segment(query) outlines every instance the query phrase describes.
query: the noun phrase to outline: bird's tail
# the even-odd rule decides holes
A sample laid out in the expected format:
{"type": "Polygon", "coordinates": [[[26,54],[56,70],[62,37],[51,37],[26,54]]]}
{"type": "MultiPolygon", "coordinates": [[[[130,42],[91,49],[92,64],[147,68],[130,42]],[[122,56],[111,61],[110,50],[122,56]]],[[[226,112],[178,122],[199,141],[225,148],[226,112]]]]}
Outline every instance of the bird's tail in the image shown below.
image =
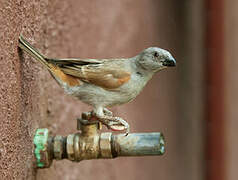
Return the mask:
{"type": "Polygon", "coordinates": [[[23,50],[26,51],[26,52],[37,60],[44,65],[49,69],[50,69],[50,65],[47,61],[45,56],[43,55],[35,48],[25,39],[24,38],[21,34],[19,37],[19,42],[18,46],[23,50]]]}

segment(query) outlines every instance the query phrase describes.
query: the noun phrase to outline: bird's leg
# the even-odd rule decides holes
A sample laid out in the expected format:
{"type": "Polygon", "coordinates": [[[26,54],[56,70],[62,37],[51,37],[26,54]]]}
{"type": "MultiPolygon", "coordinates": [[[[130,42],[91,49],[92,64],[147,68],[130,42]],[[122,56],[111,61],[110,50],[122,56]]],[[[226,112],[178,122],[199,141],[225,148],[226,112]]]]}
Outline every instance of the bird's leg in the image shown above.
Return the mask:
{"type": "Polygon", "coordinates": [[[107,108],[103,108],[103,111],[104,115],[111,116],[113,116],[113,113],[109,110],[107,108]]]}
{"type": "MultiPolygon", "coordinates": [[[[82,116],[83,114],[83,119],[89,120],[93,121],[91,120],[98,120],[94,118],[97,118],[96,114],[98,114],[93,112],[95,111],[90,111],[88,112],[83,112],[82,116]]],[[[103,114],[107,116],[111,116],[112,118],[113,114],[110,110],[107,109],[107,108],[103,108],[103,114]]]]}
{"type": "Polygon", "coordinates": [[[119,117],[114,117],[110,111],[105,108],[99,107],[100,108],[95,108],[93,112],[93,116],[94,116],[103,124],[107,126],[107,128],[116,131],[122,131],[126,130],[126,134],[130,133],[129,132],[129,125],[126,121],[119,117]]]}

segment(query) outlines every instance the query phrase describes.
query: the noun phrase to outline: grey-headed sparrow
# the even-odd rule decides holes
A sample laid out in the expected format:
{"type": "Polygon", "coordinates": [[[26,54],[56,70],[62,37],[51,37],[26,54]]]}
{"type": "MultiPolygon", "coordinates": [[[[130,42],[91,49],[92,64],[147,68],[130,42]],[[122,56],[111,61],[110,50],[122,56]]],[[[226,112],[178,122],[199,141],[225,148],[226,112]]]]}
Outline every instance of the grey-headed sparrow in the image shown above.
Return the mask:
{"type": "Polygon", "coordinates": [[[19,38],[19,47],[44,65],[49,71],[54,78],[67,94],[73,95],[85,103],[93,106],[93,112],[92,110],[93,117],[101,122],[109,128],[113,130],[118,130],[120,131],[125,130],[129,133],[129,125],[126,121],[119,117],[114,117],[110,111],[105,108],[126,103],[134,99],[142,90],[155,73],[167,67],[174,66],[176,65],[176,61],[169,52],[163,49],[155,47],[151,47],[144,50],[139,54],[133,57],[129,58],[101,59],[83,59],[75,58],[57,59],[45,57],[27,41],[21,35],[19,38]]]}

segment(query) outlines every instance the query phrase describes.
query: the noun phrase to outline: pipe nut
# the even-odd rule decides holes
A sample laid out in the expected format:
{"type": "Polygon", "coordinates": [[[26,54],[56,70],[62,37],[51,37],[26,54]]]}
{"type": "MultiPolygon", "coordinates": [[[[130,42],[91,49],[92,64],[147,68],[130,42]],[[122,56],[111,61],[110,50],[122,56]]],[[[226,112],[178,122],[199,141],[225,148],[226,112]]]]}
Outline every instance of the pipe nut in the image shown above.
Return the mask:
{"type": "Polygon", "coordinates": [[[74,136],[76,135],[73,134],[71,134],[67,136],[66,145],[67,156],[69,160],[74,161],[75,160],[74,145],[74,136]]]}
{"type": "Polygon", "coordinates": [[[57,161],[58,160],[62,159],[63,151],[63,143],[62,143],[64,139],[62,136],[60,136],[58,135],[54,137],[54,142],[53,146],[54,150],[54,157],[57,161]]]}
{"type": "Polygon", "coordinates": [[[99,147],[100,145],[101,158],[112,158],[111,143],[111,139],[112,133],[102,133],[100,137],[100,143],[99,147]]]}

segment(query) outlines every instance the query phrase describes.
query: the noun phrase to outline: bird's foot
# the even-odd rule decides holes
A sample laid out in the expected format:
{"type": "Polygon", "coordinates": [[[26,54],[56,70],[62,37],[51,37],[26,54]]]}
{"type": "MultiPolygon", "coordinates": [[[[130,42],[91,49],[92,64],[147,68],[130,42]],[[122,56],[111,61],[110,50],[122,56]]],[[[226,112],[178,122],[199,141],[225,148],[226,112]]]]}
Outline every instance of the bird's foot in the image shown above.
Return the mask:
{"type": "Polygon", "coordinates": [[[126,131],[126,135],[128,134],[130,130],[129,129],[130,127],[128,123],[123,119],[119,117],[114,117],[112,113],[112,112],[105,108],[103,110],[103,115],[94,113],[93,111],[89,112],[85,112],[82,114],[82,118],[87,120],[94,121],[98,121],[105,125],[108,129],[110,129],[114,131],[126,131]]]}
{"type": "MultiPolygon", "coordinates": [[[[97,120],[99,119],[97,118],[101,116],[98,116],[92,111],[88,111],[90,112],[83,112],[82,115],[83,120],[84,119],[94,121],[92,120],[97,120]]],[[[113,113],[109,110],[107,108],[103,108],[103,113],[106,117],[107,116],[113,117],[113,113]]]]}
{"type": "Polygon", "coordinates": [[[103,124],[108,127],[107,128],[112,130],[115,131],[126,131],[126,136],[129,133],[130,129],[130,127],[128,123],[123,119],[119,117],[108,116],[104,115],[105,116],[98,117],[98,120],[103,124]]]}

